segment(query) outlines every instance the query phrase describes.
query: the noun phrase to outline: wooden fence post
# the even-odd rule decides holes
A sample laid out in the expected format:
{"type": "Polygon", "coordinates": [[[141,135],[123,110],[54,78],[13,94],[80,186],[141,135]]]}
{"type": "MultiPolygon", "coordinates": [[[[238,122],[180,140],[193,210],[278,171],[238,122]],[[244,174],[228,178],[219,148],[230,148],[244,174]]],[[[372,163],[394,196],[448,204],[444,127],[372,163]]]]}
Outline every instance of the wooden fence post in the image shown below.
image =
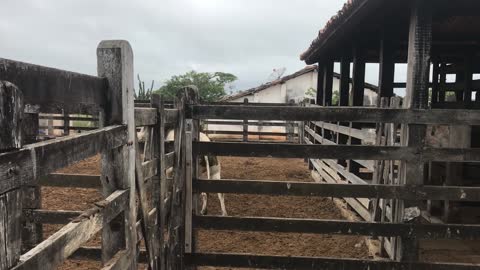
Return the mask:
{"type": "MultiPolygon", "coordinates": [[[[243,142],[248,142],[248,119],[244,119],[246,120],[243,120],[243,142]]],[[[248,103],[248,98],[245,98],[244,100],[244,104],[247,105],[248,103]]]]}
{"type": "MultiPolygon", "coordinates": [[[[287,134],[287,141],[289,142],[293,142],[295,128],[294,125],[295,122],[293,121],[286,121],[286,125],[285,130],[287,134]]],[[[290,101],[289,99],[289,104],[293,105],[295,102],[292,98],[290,101]]]]}
{"type": "MultiPolygon", "coordinates": [[[[406,92],[403,107],[409,109],[426,109],[428,106],[429,73],[431,56],[432,30],[432,17],[431,8],[428,1],[422,0],[415,0],[413,4],[410,18],[407,79],[406,92]]],[[[400,184],[415,186],[420,186],[424,184],[424,164],[418,160],[410,160],[402,162],[400,172],[400,184]]],[[[402,126],[402,145],[422,149],[425,143],[426,129],[426,125],[411,124],[402,126]]],[[[419,242],[415,235],[408,238],[402,238],[399,242],[397,258],[403,261],[414,261],[418,260],[419,252],[419,242]]],[[[408,221],[414,223],[420,221],[419,215],[421,204],[417,201],[405,201],[399,204],[399,209],[397,218],[397,222],[405,221],[408,215],[408,221]]]]}
{"type": "Polygon", "coordinates": [[[136,135],[134,119],[133,54],[130,44],[126,41],[120,40],[101,41],[97,49],[98,76],[107,78],[108,84],[108,90],[107,95],[109,103],[104,110],[104,126],[119,124],[127,125],[127,133],[128,143],[116,149],[102,152],[102,171],[101,180],[105,197],[119,189],[129,189],[129,204],[125,211],[109,224],[104,224],[102,232],[102,263],[108,262],[120,249],[126,249],[128,256],[130,256],[128,269],[137,269],[137,263],[136,206],[135,199],[135,148],[133,143],[136,135]]]}
{"type": "MultiPolygon", "coordinates": [[[[21,228],[22,208],[21,189],[17,188],[0,194],[0,270],[12,268],[17,262],[21,254],[21,228]]],[[[0,153],[20,148],[22,147],[22,135],[21,122],[23,115],[24,105],[22,92],[14,85],[5,81],[0,81],[0,127],[0,153]]],[[[10,173],[16,173],[16,168],[12,167],[10,173]]]]}
{"type": "Polygon", "coordinates": [[[185,237],[184,232],[184,225],[185,210],[184,206],[185,198],[185,93],[183,88],[182,91],[178,93],[175,106],[178,110],[178,115],[175,130],[174,148],[175,154],[173,183],[171,189],[170,217],[168,227],[168,240],[167,244],[168,248],[167,269],[184,269],[184,253],[185,249],[184,242],[185,237]]]}

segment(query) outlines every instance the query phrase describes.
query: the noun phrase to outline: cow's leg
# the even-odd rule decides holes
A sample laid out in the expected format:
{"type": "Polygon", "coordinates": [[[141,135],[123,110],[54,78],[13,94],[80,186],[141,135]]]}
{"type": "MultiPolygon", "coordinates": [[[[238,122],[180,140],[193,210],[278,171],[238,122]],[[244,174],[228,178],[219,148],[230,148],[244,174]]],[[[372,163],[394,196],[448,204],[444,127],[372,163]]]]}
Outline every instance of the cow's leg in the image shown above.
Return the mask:
{"type": "Polygon", "coordinates": [[[202,202],[202,207],[200,213],[202,215],[206,215],[207,213],[207,207],[208,195],[205,193],[201,193],[200,195],[202,202]]]}
{"type": "MultiPolygon", "coordinates": [[[[217,180],[221,179],[221,169],[220,165],[210,166],[211,179],[213,180],[217,180]]],[[[222,193],[218,193],[218,196],[220,203],[222,214],[222,216],[228,216],[225,204],[224,194],[222,193]]]]}
{"type": "Polygon", "coordinates": [[[219,193],[217,194],[219,199],[222,213],[222,216],[226,216],[228,215],[225,204],[224,194],[223,193],[219,193]]]}

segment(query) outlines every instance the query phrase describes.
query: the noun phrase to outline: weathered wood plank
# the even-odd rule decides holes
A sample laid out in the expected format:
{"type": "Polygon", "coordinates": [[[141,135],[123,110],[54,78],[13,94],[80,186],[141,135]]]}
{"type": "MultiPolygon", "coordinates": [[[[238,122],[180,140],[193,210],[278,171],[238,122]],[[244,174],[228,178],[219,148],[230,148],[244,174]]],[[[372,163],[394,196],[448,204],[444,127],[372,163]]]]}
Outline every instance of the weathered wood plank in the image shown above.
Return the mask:
{"type": "Polygon", "coordinates": [[[281,196],[287,195],[296,196],[348,197],[355,198],[380,198],[391,199],[414,200],[443,200],[466,201],[480,201],[480,188],[476,187],[433,186],[421,186],[417,187],[413,186],[372,184],[333,184],[321,183],[281,181],[228,179],[214,180],[198,179],[193,181],[193,187],[196,192],[219,193],[258,194],[264,195],[281,196]]]}
{"type": "Polygon", "coordinates": [[[79,218],[74,220],[32,249],[20,257],[20,262],[11,270],[30,269],[53,269],[67,258],[84,243],[97,233],[102,227],[104,221],[109,222],[119,214],[126,207],[129,197],[129,192],[124,190],[120,190],[113,193],[106,199],[97,203],[95,207],[85,211],[79,218]]]}
{"type": "Polygon", "coordinates": [[[94,76],[87,75],[51,68],[26,63],[0,58],[0,79],[8,81],[15,84],[23,93],[25,100],[25,104],[38,105],[40,112],[53,113],[62,113],[62,109],[66,109],[70,113],[93,113],[98,112],[100,108],[104,107],[106,99],[106,91],[107,87],[105,79],[94,76]]]}
{"type": "Polygon", "coordinates": [[[142,163],[142,170],[143,178],[146,180],[153,177],[153,176],[157,175],[158,161],[158,159],[156,158],[151,160],[143,162],[142,163]]]}
{"type": "Polygon", "coordinates": [[[7,81],[0,81],[0,127],[2,127],[0,130],[0,152],[2,152],[20,148],[22,147],[22,128],[21,121],[23,117],[24,107],[24,98],[22,92],[13,84],[7,81]]]}
{"type": "Polygon", "coordinates": [[[313,122],[316,126],[321,127],[323,126],[323,128],[336,132],[356,138],[360,139],[365,143],[374,143],[375,141],[375,133],[369,132],[366,130],[351,128],[347,126],[343,126],[324,122],[320,121],[315,121],[317,122],[313,122]]]}
{"type": "Polygon", "coordinates": [[[64,187],[92,188],[101,188],[102,186],[100,179],[100,175],[75,174],[52,173],[47,175],[39,177],[38,184],[43,186],[64,187]]]}
{"type": "MultiPolygon", "coordinates": [[[[155,270],[157,265],[155,261],[154,250],[154,246],[153,242],[155,237],[153,228],[150,221],[148,213],[149,213],[149,205],[148,201],[147,188],[145,184],[145,177],[143,173],[144,169],[141,159],[137,137],[135,135],[136,158],[135,162],[136,184],[136,189],[139,202],[140,209],[141,221],[142,233],[144,237],[145,244],[149,258],[148,263],[149,269],[155,270]]],[[[156,161],[151,164],[156,165],[156,161]]],[[[111,260],[115,260],[114,256],[111,260]]]]}
{"type": "Polygon", "coordinates": [[[434,109],[430,110],[420,109],[405,109],[346,107],[318,107],[314,105],[310,105],[310,107],[285,107],[263,106],[231,106],[199,105],[192,105],[187,107],[194,118],[203,119],[233,119],[266,120],[319,121],[352,122],[357,122],[372,123],[383,122],[429,124],[472,125],[480,125],[480,112],[476,111],[452,110],[434,109]]]}
{"type": "Polygon", "coordinates": [[[31,209],[24,209],[23,213],[26,220],[33,223],[48,224],[66,224],[77,217],[82,214],[82,211],[60,210],[55,210],[35,209],[29,210],[31,209]]]}
{"type": "Polygon", "coordinates": [[[106,263],[104,265],[101,269],[102,270],[121,270],[128,269],[130,266],[132,258],[131,259],[132,255],[131,255],[128,250],[122,250],[117,252],[113,258],[106,263]]]}
{"type": "Polygon", "coordinates": [[[144,126],[148,126],[155,125],[157,122],[157,109],[155,108],[135,108],[134,112],[135,122],[135,126],[137,127],[144,126]]]}
{"type": "Polygon", "coordinates": [[[439,161],[474,162],[480,160],[480,149],[474,148],[469,149],[455,148],[435,148],[425,147],[420,149],[413,147],[381,146],[373,146],[325,145],[293,144],[282,143],[278,144],[254,143],[219,142],[193,142],[193,150],[196,155],[240,156],[263,157],[298,158],[339,159],[385,160],[406,160],[439,161]]]}
{"type": "Polygon", "coordinates": [[[216,230],[232,230],[249,231],[272,232],[308,233],[329,234],[352,235],[381,236],[398,236],[409,237],[414,236],[420,239],[467,239],[471,240],[480,239],[480,225],[435,224],[382,223],[358,222],[353,221],[314,219],[276,218],[254,217],[237,217],[215,216],[194,216],[193,221],[196,228],[216,230]]]}
{"type": "MultiPolygon", "coordinates": [[[[243,121],[230,121],[212,120],[206,120],[201,122],[205,124],[220,125],[237,125],[241,126],[243,125],[243,121]]],[[[285,126],[288,124],[285,122],[274,122],[254,121],[249,121],[248,124],[250,126],[285,126]]],[[[290,125],[298,126],[298,123],[293,123],[290,125]]]]}
{"type": "MultiPolygon", "coordinates": [[[[105,77],[108,82],[108,104],[103,113],[103,123],[99,123],[105,126],[117,124],[123,124],[127,126],[127,140],[130,145],[125,145],[113,151],[102,151],[102,172],[101,179],[103,188],[102,192],[105,197],[119,188],[129,190],[129,203],[122,216],[111,223],[105,222],[102,232],[102,262],[106,263],[120,250],[125,249],[135,255],[137,248],[137,235],[134,229],[136,225],[135,170],[136,149],[134,143],[136,135],[134,111],[134,101],[133,52],[129,42],[122,40],[104,40],[97,46],[97,68],[99,77],[105,77]]],[[[129,269],[137,269],[136,256],[132,256],[129,269]]]]}
{"type": "MultiPolygon", "coordinates": [[[[246,131],[248,132],[240,131],[236,131],[216,130],[207,130],[206,129],[205,134],[214,134],[219,135],[217,134],[228,135],[240,135],[246,138],[248,134],[249,135],[256,136],[286,136],[290,133],[282,132],[266,132],[246,131]]],[[[242,140],[245,142],[248,140],[242,140]]]]}
{"type": "Polygon", "coordinates": [[[22,204],[21,191],[19,188],[0,195],[0,243],[2,243],[0,246],[0,269],[9,269],[17,263],[21,254],[21,242],[22,238],[21,231],[22,204]]]}
{"type": "Polygon", "coordinates": [[[291,256],[285,257],[279,256],[244,254],[220,253],[196,253],[188,256],[186,261],[188,265],[203,266],[228,267],[267,268],[265,269],[290,269],[335,270],[339,269],[348,270],[366,269],[379,270],[408,270],[412,269],[419,270],[471,270],[478,269],[478,265],[470,264],[429,263],[417,262],[401,262],[381,260],[350,259],[342,258],[312,257],[295,257],[291,256]]]}
{"type": "Polygon", "coordinates": [[[177,121],[178,113],[178,109],[164,109],[165,121],[165,123],[175,123],[177,121]]]}
{"type": "Polygon", "coordinates": [[[36,184],[39,177],[46,175],[60,168],[68,166],[74,163],[96,154],[102,150],[115,148],[125,144],[127,140],[124,126],[112,126],[97,130],[28,145],[19,150],[0,154],[0,193],[19,186],[36,184]]]}

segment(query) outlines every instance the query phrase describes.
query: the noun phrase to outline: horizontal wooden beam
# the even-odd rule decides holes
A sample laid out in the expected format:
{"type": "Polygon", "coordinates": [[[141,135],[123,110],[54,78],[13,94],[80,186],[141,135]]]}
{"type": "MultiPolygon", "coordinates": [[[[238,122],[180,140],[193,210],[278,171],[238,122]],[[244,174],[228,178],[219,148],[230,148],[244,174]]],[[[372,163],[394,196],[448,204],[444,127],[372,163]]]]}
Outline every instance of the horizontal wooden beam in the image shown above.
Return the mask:
{"type": "Polygon", "coordinates": [[[304,158],[331,159],[350,159],[373,160],[417,160],[425,162],[432,161],[452,161],[459,162],[480,161],[480,149],[476,148],[463,149],[459,148],[424,148],[418,149],[414,147],[384,146],[367,146],[361,145],[357,146],[345,145],[323,145],[301,144],[291,144],[279,143],[275,144],[259,143],[216,142],[193,142],[193,152],[197,155],[239,156],[252,157],[304,158]]]}
{"type": "Polygon", "coordinates": [[[50,113],[62,113],[64,110],[72,114],[77,113],[93,114],[99,112],[100,108],[104,107],[106,100],[106,96],[107,84],[105,79],[93,76],[51,68],[11,60],[0,58],[0,79],[8,81],[15,84],[22,92],[25,100],[25,104],[39,105],[39,112],[50,113]]]}
{"type": "Polygon", "coordinates": [[[193,105],[188,107],[188,112],[193,118],[204,119],[230,119],[253,120],[279,120],[302,121],[331,121],[340,122],[389,123],[389,122],[398,123],[435,124],[462,125],[480,125],[480,112],[476,111],[465,112],[464,110],[444,110],[438,109],[428,110],[380,108],[350,107],[322,107],[314,105],[309,105],[312,107],[285,107],[263,106],[225,106],[203,105],[193,105]]]}
{"type": "Polygon", "coordinates": [[[196,179],[193,183],[194,190],[198,192],[215,193],[257,194],[279,196],[287,195],[298,196],[342,197],[351,198],[379,198],[390,199],[413,200],[441,200],[464,201],[480,201],[480,187],[429,186],[378,185],[368,184],[335,184],[304,182],[281,181],[228,179],[214,180],[196,179]]]}
{"type": "MultiPolygon", "coordinates": [[[[81,247],[74,252],[69,258],[69,259],[82,260],[93,260],[100,261],[101,259],[101,247],[99,246],[83,246],[85,247],[81,247]]],[[[147,254],[145,249],[139,249],[139,253],[138,262],[141,263],[146,263],[147,261],[147,254]]]]}
{"type": "Polygon", "coordinates": [[[478,269],[478,264],[442,263],[412,262],[402,262],[383,260],[375,260],[344,258],[314,257],[302,257],[284,256],[264,255],[221,253],[193,253],[191,254],[186,254],[186,264],[192,266],[236,267],[275,269],[287,269],[338,270],[336,269],[349,270],[367,269],[376,270],[408,270],[412,269],[419,270],[471,270],[478,269]]]}
{"type": "Polygon", "coordinates": [[[64,187],[87,188],[101,188],[102,186],[100,179],[100,175],[75,174],[52,173],[45,176],[41,176],[38,181],[38,184],[43,186],[64,187]]]}
{"type": "MultiPolygon", "coordinates": [[[[97,127],[89,127],[73,126],[69,126],[68,129],[71,130],[84,130],[82,131],[89,130],[94,130],[99,128],[97,127]]],[[[56,125],[58,126],[51,126],[52,129],[57,129],[64,130],[65,128],[66,127],[62,125],[60,126],[56,125]]],[[[48,126],[39,126],[39,129],[46,129],[51,128],[48,126]]]]}
{"type": "Polygon", "coordinates": [[[51,224],[66,224],[77,217],[82,214],[82,211],[58,210],[33,209],[24,209],[23,211],[25,219],[32,223],[51,224]]]}
{"type": "Polygon", "coordinates": [[[28,145],[19,150],[0,154],[0,193],[24,185],[36,185],[40,177],[53,172],[61,168],[66,167],[98,153],[103,150],[115,148],[127,143],[127,134],[125,126],[111,126],[105,128],[50,140],[28,145]]]}
{"type": "Polygon", "coordinates": [[[210,105],[216,105],[235,106],[239,106],[237,105],[244,106],[274,106],[278,107],[291,106],[298,106],[298,104],[292,103],[279,103],[255,102],[250,102],[246,105],[247,104],[242,101],[240,102],[206,102],[201,104],[210,105]]]}
{"type": "Polygon", "coordinates": [[[138,127],[144,126],[155,125],[157,122],[157,109],[155,108],[135,108],[134,112],[135,122],[135,126],[138,127]]]}
{"type": "Polygon", "coordinates": [[[350,235],[379,236],[392,237],[396,236],[409,237],[415,237],[419,239],[460,239],[471,240],[480,239],[480,225],[435,224],[384,223],[377,223],[361,222],[338,220],[312,219],[280,218],[252,217],[201,216],[194,216],[193,221],[196,228],[216,230],[228,230],[251,231],[268,232],[301,233],[329,234],[350,235]]]}
{"type": "Polygon", "coordinates": [[[318,127],[319,127],[336,132],[356,138],[360,139],[365,142],[373,143],[375,142],[375,138],[376,136],[374,132],[373,133],[362,129],[351,128],[351,127],[334,124],[324,122],[320,121],[314,121],[316,122],[311,122],[313,123],[318,127]]]}
{"type": "MultiPolygon", "coordinates": [[[[289,133],[283,132],[265,132],[249,131],[247,134],[251,136],[287,136],[288,134],[289,133]]],[[[229,135],[242,135],[244,134],[243,131],[236,131],[216,130],[206,130],[204,131],[206,134],[210,134],[229,135]]]]}
{"type": "MultiPolygon", "coordinates": [[[[207,120],[203,121],[204,124],[219,125],[236,125],[243,126],[244,122],[242,121],[230,121],[212,120],[207,120]]],[[[284,122],[268,122],[252,121],[248,121],[248,125],[251,126],[287,126],[288,124],[284,122]]],[[[298,123],[292,123],[289,125],[298,126],[298,123]]]]}
{"type": "Polygon", "coordinates": [[[119,190],[113,193],[106,199],[97,203],[95,207],[85,211],[77,218],[26,253],[21,256],[19,262],[12,270],[47,269],[53,269],[64,261],[79,248],[82,244],[86,242],[98,232],[99,232],[105,222],[108,223],[121,212],[122,212],[127,204],[129,191],[119,190]]]}
{"type": "Polygon", "coordinates": [[[99,118],[97,117],[91,117],[73,116],[66,116],[66,117],[62,115],[63,116],[53,115],[55,116],[47,115],[42,114],[44,115],[39,115],[39,119],[46,119],[59,120],[63,120],[67,119],[67,121],[78,121],[95,122],[99,120],[99,118]]]}

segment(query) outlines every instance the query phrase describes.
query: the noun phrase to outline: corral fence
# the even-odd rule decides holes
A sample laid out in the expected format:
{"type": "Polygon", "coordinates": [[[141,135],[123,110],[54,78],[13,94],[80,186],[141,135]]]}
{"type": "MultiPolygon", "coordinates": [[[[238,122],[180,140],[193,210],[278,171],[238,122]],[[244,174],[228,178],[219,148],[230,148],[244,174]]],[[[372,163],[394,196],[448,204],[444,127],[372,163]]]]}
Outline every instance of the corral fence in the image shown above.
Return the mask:
{"type": "MultiPolygon", "coordinates": [[[[325,162],[341,160],[365,160],[377,162],[411,162],[421,164],[433,161],[480,162],[480,149],[420,147],[409,145],[404,141],[394,145],[373,144],[367,145],[314,144],[310,142],[300,144],[245,142],[202,142],[195,139],[198,134],[198,122],[203,119],[247,120],[262,121],[307,121],[322,125],[330,122],[383,124],[402,124],[405,129],[425,125],[479,125],[480,111],[466,112],[461,110],[342,107],[263,105],[190,104],[185,100],[186,118],[182,129],[176,132],[182,132],[179,152],[186,155],[179,159],[185,169],[181,174],[175,174],[173,190],[179,191],[177,196],[184,198],[185,206],[178,205],[171,214],[178,220],[174,227],[180,226],[177,242],[182,243],[174,253],[182,256],[173,258],[172,269],[182,269],[187,266],[241,267],[295,269],[477,269],[477,264],[418,262],[418,241],[422,239],[462,239],[471,240],[480,238],[480,226],[463,224],[437,224],[420,222],[420,217],[416,213],[427,200],[480,202],[480,187],[415,185],[399,181],[371,183],[349,181],[345,176],[338,182],[304,182],[270,181],[259,179],[244,180],[234,179],[211,180],[199,178],[196,167],[196,160],[205,155],[254,157],[307,158],[312,161],[325,162]],[[348,258],[303,257],[199,252],[194,248],[197,242],[194,231],[198,229],[325,234],[358,235],[382,238],[395,243],[394,252],[400,253],[394,260],[375,260],[348,258]],[[378,202],[382,200],[395,203],[395,210],[391,219],[358,221],[261,217],[199,216],[196,204],[196,198],[200,192],[301,196],[315,196],[341,198],[369,199],[378,202]]],[[[337,125],[333,124],[329,128],[340,131],[337,125]]]]}
{"type": "Polygon", "coordinates": [[[101,260],[104,269],[138,269],[138,263],[146,263],[150,269],[167,269],[165,265],[164,231],[168,210],[162,210],[170,200],[166,188],[165,168],[172,166],[174,158],[172,143],[164,141],[165,126],[176,126],[178,110],[155,94],[150,102],[134,102],[133,91],[133,52],[127,41],[102,41],[97,48],[98,77],[4,59],[0,59],[0,136],[0,269],[54,269],[68,259],[101,260]],[[90,209],[83,211],[51,210],[41,209],[41,186],[100,189],[104,199],[93,204],[90,209]],[[83,174],[59,173],[58,170],[97,155],[101,161],[101,168],[98,174],[83,174]],[[61,229],[44,239],[43,228],[44,224],[64,224],[61,229]],[[101,234],[101,246],[84,246],[96,234],[101,234]],[[137,132],[141,130],[142,137],[137,139],[137,132]],[[143,239],[144,247],[139,247],[143,239]]]}
{"type": "MultiPolygon", "coordinates": [[[[303,136],[303,122],[287,121],[265,121],[261,120],[257,121],[241,120],[209,119],[203,119],[201,122],[202,131],[209,136],[212,140],[219,141],[267,142],[278,141],[284,141],[292,143],[298,143],[303,136]]],[[[211,104],[230,106],[294,106],[299,105],[292,103],[249,103],[248,99],[245,99],[243,103],[239,102],[216,102],[211,104]]]]}
{"type": "Polygon", "coordinates": [[[479,187],[419,185],[404,181],[406,177],[415,178],[411,171],[402,171],[405,165],[411,166],[435,161],[458,162],[480,162],[480,148],[444,148],[413,145],[396,137],[389,145],[377,134],[398,134],[398,125],[402,126],[401,133],[428,125],[480,125],[480,112],[460,110],[303,106],[280,104],[200,104],[195,87],[184,88],[173,102],[168,104],[155,94],[150,102],[133,102],[133,56],[129,44],[124,41],[103,41],[97,49],[98,76],[90,76],[8,60],[0,58],[0,121],[3,128],[0,132],[0,241],[0,269],[53,269],[69,258],[97,259],[102,261],[104,269],[137,269],[140,260],[153,269],[182,269],[200,266],[307,269],[479,269],[475,264],[418,262],[417,258],[419,239],[458,239],[479,240],[480,225],[420,223],[416,212],[427,201],[451,201],[480,202],[479,187]],[[195,229],[354,235],[385,238],[398,256],[393,260],[374,260],[347,258],[303,257],[197,252],[195,229]],[[370,209],[381,212],[391,209],[390,218],[382,220],[372,219],[361,222],[334,220],[258,217],[203,216],[198,214],[198,197],[201,192],[352,198],[361,203],[364,198],[378,205],[370,209]],[[333,173],[326,167],[319,170],[324,182],[299,182],[231,179],[213,180],[200,178],[198,159],[205,155],[257,157],[306,158],[313,166],[321,162],[338,169],[338,162],[351,161],[368,166],[364,161],[374,161],[373,176],[379,172],[379,163],[388,164],[383,171],[394,171],[399,181],[379,181],[367,183],[354,181],[350,174],[333,173]],[[244,121],[307,122],[304,143],[256,142],[200,142],[199,137],[201,121],[212,119],[226,121],[244,121]],[[104,199],[85,212],[42,210],[40,186],[44,185],[101,188],[104,199]],[[39,114],[79,115],[98,119],[98,128],[34,143],[26,142],[37,137],[39,114]],[[57,174],[57,170],[97,154],[101,155],[102,165],[100,175],[57,174]],[[358,123],[368,123],[377,129],[390,130],[376,133],[375,144],[361,144],[352,140],[359,136],[372,140],[371,135],[359,133],[358,123]],[[346,125],[336,123],[350,123],[357,131],[350,130],[348,144],[327,143],[335,136],[340,137],[346,125]],[[66,224],[63,228],[43,240],[42,224],[66,224]],[[100,247],[84,247],[85,243],[100,232],[102,237],[100,247]],[[165,131],[175,129],[174,142],[165,142],[165,131]],[[327,175],[338,178],[336,182],[329,182],[327,175]],[[139,243],[143,238],[145,249],[141,249],[139,243]]]}

